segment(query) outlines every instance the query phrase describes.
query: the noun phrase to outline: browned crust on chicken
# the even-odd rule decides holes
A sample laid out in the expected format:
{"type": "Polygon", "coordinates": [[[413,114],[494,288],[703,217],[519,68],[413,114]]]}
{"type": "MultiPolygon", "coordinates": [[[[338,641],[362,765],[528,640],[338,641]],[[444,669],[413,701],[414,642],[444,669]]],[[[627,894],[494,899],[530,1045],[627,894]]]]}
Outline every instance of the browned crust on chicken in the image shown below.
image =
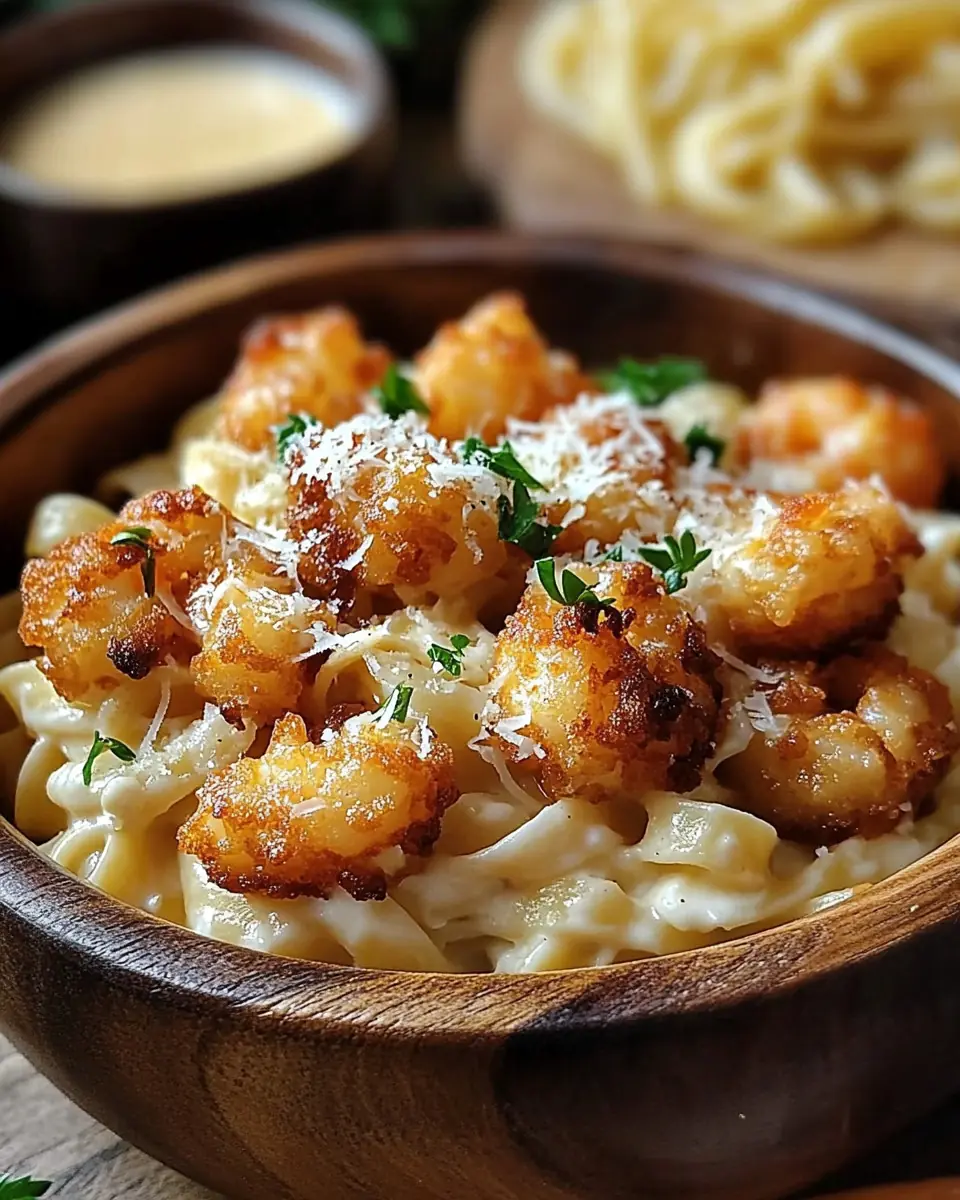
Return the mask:
{"type": "Polygon", "coordinates": [[[646,791],[662,788],[685,792],[695,786],[716,742],[722,692],[718,676],[719,660],[707,646],[704,630],[665,592],[646,565],[624,564],[604,568],[597,584],[598,595],[615,599],[618,613],[584,620],[580,607],[560,607],[537,585],[531,585],[498,639],[492,677],[499,679],[485,723],[499,748],[519,769],[535,773],[546,792],[553,798],[576,794],[594,801],[622,797],[640,799],[646,791]],[[496,734],[498,721],[528,713],[531,720],[518,732],[531,738],[542,754],[521,754],[513,742],[496,734]]]}
{"type": "Polygon", "coordinates": [[[568,403],[592,386],[571,355],[550,350],[528,315],[523,298],[513,292],[492,294],[472,308],[460,321],[442,324],[429,345],[416,357],[415,383],[431,410],[430,429],[438,436],[456,440],[475,433],[489,441],[503,434],[508,417],[534,421],[555,404],[568,403]]]}
{"type": "Polygon", "coordinates": [[[65,540],[42,559],[31,560],[24,568],[21,583],[23,606],[20,635],[26,645],[43,648],[41,668],[64,698],[75,701],[91,690],[113,688],[124,676],[139,679],[168,657],[182,663],[196,648],[196,639],[170,613],[157,595],[147,596],[141,569],[146,554],[138,546],[110,544],[116,535],[134,526],[150,530],[149,547],[155,561],[156,590],[181,600],[192,578],[204,569],[208,546],[219,541],[224,515],[217,504],[196,487],[177,492],[159,491],[125,505],[116,520],[96,531],[65,540]]]}
{"type": "Polygon", "coordinates": [[[864,485],[854,485],[840,492],[781,497],[779,516],[760,538],[749,542],[717,568],[718,601],[726,612],[734,642],[744,652],[788,658],[807,656],[825,657],[858,641],[883,638],[898,612],[906,563],[923,549],[894,502],[882,493],[864,485]]]}
{"type": "Polygon", "coordinates": [[[385,347],[364,342],[357,320],[343,308],[333,307],[261,320],[245,335],[241,355],[223,393],[217,427],[220,435],[253,451],[273,445],[274,431],[292,413],[308,413],[325,426],[334,426],[359,412],[363,395],[381,381],[392,359],[385,347]]]}
{"type": "Polygon", "coordinates": [[[855,655],[844,655],[822,668],[814,664],[778,664],[784,677],[768,696],[772,712],[791,719],[783,734],[756,733],[748,748],[720,767],[722,781],[736,790],[738,805],[773,824],[782,838],[824,846],[855,836],[874,838],[892,830],[907,816],[917,815],[945,774],[960,740],[949,692],[934,676],[884,647],[874,645],[855,655]]]}
{"type": "Polygon", "coordinates": [[[338,885],[359,900],[383,899],[389,880],[377,857],[394,846],[411,856],[427,856],[439,836],[443,814],[458,798],[452,750],[434,739],[426,754],[417,749],[411,730],[393,721],[383,728],[367,719],[354,719],[316,743],[308,741],[303,719],[290,713],[277,723],[269,748],[261,759],[245,759],[209,776],[198,792],[199,808],[180,830],[180,850],[198,857],[212,881],[227,890],[290,898],[300,896],[326,897],[338,885]],[[317,802],[317,809],[300,816],[296,810],[304,802],[317,802]]]}

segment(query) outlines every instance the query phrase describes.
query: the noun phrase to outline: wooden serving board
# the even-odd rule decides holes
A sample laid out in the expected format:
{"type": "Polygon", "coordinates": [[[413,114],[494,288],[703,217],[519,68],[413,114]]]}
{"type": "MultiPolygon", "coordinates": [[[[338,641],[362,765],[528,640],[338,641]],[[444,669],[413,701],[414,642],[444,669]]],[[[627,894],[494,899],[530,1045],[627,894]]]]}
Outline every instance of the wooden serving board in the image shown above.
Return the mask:
{"type": "Polygon", "coordinates": [[[838,248],[789,248],[760,243],[686,213],[645,208],[631,196],[614,165],[533,109],[524,96],[516,74],[517,42],[538,0],[500,0],[475,33],[466,60],[461,97],[461,145],[468,168],[493,191],[508,224],[530,232],[577,233],[630,238],[705,251],[750,266],[777,271],[818,288],[848,293],[897,307],[907,302],[960,316],[960,242],[893,228],[861,242],[838,248]]]}

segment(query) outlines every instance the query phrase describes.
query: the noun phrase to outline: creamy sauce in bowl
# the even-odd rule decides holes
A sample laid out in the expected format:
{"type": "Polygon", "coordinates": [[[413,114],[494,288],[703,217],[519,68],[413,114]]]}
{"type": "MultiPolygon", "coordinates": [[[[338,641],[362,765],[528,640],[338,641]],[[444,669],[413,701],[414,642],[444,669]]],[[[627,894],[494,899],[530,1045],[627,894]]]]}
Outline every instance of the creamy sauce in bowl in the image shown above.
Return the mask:
{"type": "Polygon", "coordinates": [[[362,102],[339,80],[306,62],[275,52],[239,46],[220,45],[159,51],[105,62],[70,75],[34,95],[0,127],[0,161],[37,183],[91,201],[120,204],[173,202],[222,193],[294,175],[340,156],[361,134],[362,102]]]}

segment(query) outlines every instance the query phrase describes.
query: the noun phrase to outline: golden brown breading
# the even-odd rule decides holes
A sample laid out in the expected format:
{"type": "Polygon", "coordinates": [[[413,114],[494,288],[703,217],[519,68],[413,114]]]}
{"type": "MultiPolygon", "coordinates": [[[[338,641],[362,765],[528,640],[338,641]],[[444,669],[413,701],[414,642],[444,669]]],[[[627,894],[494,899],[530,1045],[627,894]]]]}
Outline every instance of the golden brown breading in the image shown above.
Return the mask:
{"type": "Polygon", "coordinates": [[[359,590],[400,598],[405,603],[423,603],[442,596],[450,598],[479,583],[493,579],[507,563],[507,549],[498,536],[497,499],[501,491],[495,476],[482,466],[461,463],[446,444],[426,433],[414,420],[392,421],[386,417],[360,417],[331,431],[311,431],[309,438],[288,453],[291,471],[289,531],[301,546],[300,575],[318,595],[352,600],[359,590]]]}
{"type": "Polygon", "coordinates": [[[948,691],[935,677],[881,646],[872,646],[855,656],[842,656],[819,670],[812,664],[779,664],[785,677],[768,698],[773,713],[790,718],[782,733],[756,732],[746,749],[720,767],[722,781],[737,791],[737,805],[772,823],[782,837],[823,846],[856,835],[872,838],[891,831],[906,815],[915,816],[945,773],[952,755],[960,748],[960,736],[948,691]]]}
{"type": "Polygon", "coordinates": [[[574,564],[573,570],[584,580],[596,582],[596,595],[616,601],[615,613],[581,605],[559,606],[537,582],[528,587],[518,610],[498,637],[493,669],[496,684],[484,722],[491,737],[517,768],[533,773],[551,798],[577,794],[595,802],[622,797],[639,799],[652,789],[690,790],[698,784],[702,766],[713,750],[718,729],[721,694],[717,657],[708,649],[703,628],[658,584],[649,568],[640,564],[610,564],[597,571],[574,564]]]}
{"type": "Polygon", "coordinates": [[[377,857],[397,846],[407,855],[427,855],[439,836],[443,813],[459,796],[454,780],[452,751],[421,727],[362,716],[348,719],[338,732],[328,731],[317,744],[309,741],[303,719],[291,714],[278,721],[266,753],[259,759],[245,759],[209,776],[198,792],[199,808],[179,831],[180,850],[199,857],[212,881],[231,891],[263,893],[280,897],[327,896],[338,884],[360,901],[385,897],[388,877],[377,857]]]}
{"type": "Polygon", "coordinates": [[[508,417],[534,421],[555,404],[569,402],[590,386],[572,355],[550,350],[527,314],[523,298],[511,293],[498,293],[477,304],[460,321],[444,324],[416,360],[414,383],[431,410],[430,430],[438,436],[457,441],[473,433],[491,442],[503,433],[508,417]]]}
{"type": "Polygon", "coordinates": [[[588,540],[595,539],[603,546],[616,542],[626,528],[636,529],[648,514],[656,514],[655,524],[670,528],[677,507],[668,492],[675,486],[677,469],[688,464],[688,452],[675,441],[665,424],[650,418],[630,397],[622,396],[583,395],[573,403],[552,409],[537,423],[509,428],[510,442],[518,458],[545,487],[563,497],[562,503],[549,503],[547,510],[551,522],[559,525],[572,509],[583,514],[565,526],[553,548],[556,554],[579,554],[588,540]]]}
{"type": "Polygon", "coordinates": [[[277,565],[245,543],[230,548],[227,566],[217,567],[187,601],[187,611],[202,633],[201,651],[191,661],[191,674],[199,694],[217,704],[227,719],[236,724],[247,717],[264,724],[296,708],[310,671],[309,653],[315,642],[314,633],[335,628],[335,621],[328,609],[297,592],[294,581],[278,572],[277,565]]]}
{"type": "Polygon", "coordinates": [[[742,463],[758,459],[798,466],[809,472],[811,487],[826,491],[838,489],[846,480],[864,480],[879,474],[895,497],[915,507],[934,508],[945,481],[945,467],[932,422],[922,409],[879,386],[867,387],[845,376],[768,382],[757,403],[746,412],[738,435],[736,453],[742,463]]]}
{"type": "Polygon", "coordinates": [[[275,428],[292,413],[308,413],[327,427],[354,416],[360,409],[363,395],[381,381],[392,359],[385,347],[364,342],[357,320],[344,309],[332,307],[305,313],[278,317],[258,322],[246,336],[240,357],[223,393],[217,427],[219,435],[254,451],[273,445],[275,428]]]}
{"type": "Polygon", "coordinates": [[[777,511],[752,538],[717,563],[712,582],[712,598],[729,623],[731,634],[739,650],[782,658],[823,655],[836,647],[867,638],[882,638],[899,610],[905,564],[922,550],[895,502],[879,489],[863,484],[852,484],[841,491],[779,498],[777,511]]]}
{"type": "Polygon", "coordinates": [[[174,492],[159,491],[125,505],[117,519],[97,531],[67,539],[44,558],[28,561],[21,582],[24,608],[19,630],[24,643],[44,649],[40,665],[60,694],[70,700],[81,699],[86,693],[113,687],[125,676],[140,679],[169,657],[183,663],[196,650],[196,639],[162,602],[164,595],[181,606],[196,577],[204,572],[211,545],[219,546],[226,516],[218,505],[197,488],[174,492]],[[136,546],[110,544],[113,537],[132,527],[144,527],[151,533],[148,542],[155,564],[156,595],[147,596],[141,568],[146,554],[136,546]]]}

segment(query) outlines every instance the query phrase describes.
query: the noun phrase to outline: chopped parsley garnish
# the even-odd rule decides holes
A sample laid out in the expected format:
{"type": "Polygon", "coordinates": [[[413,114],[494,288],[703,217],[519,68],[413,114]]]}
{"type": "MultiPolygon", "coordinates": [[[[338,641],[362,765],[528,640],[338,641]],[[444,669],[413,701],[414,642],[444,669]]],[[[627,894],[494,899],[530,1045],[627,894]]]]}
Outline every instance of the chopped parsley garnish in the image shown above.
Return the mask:
{"type": "Polygon", "coordinates": [[[492,472],[503,478],[521,483],[528,488],[543,490],[543,486],[518,460],[509,441],[504,441],[500,447],[494,448],[489,446],[480,437],[470,437],[464,442],[463,455],[464,461],[468,463],[478,459],[492,472]]]}
{"type": "Polygon", "coordinates": [[[377,723],[383,728],[392,720],[403,722],[407,720],[409,708],[413,693],[413,687],[408,685],[397,685],[375,714],[381,717],[377,723]]]}
{"type": "Polygon", "coordinates": [[[681,535],[679,542],[671,536],[664,537],[664,547],[650,548],[640,547],[638,553],[643,560],[663,574],[667,594],[673,594],[686,586],[688,574],[709,557],[712,552],[711,548],[697,549],[695,538],[692,532],[688,530],[681,535]]]}
{"type": "Polygon", "coordinates": [[[722,439],[713,436],[704,424],[695,424],[690,430],[684,439],[691,462],[695,461],[699,450],[705,449],[710,453],[712,462],[714,465],[720,461],[726,448],[726,442],[722,439]]]}
{"type": "Polygon", "coordinates": [[[118,739],[102,736],[99,732],[95,732],[94,739],[83,766],[82,773],[83,782],[87,787],[91,786],[93,765],[98,757],[105,752],[110,752],[121,761],[125,763],[132,763],[136,757],[135,751],[118,739]]]}
{"type": "Polygon", "coordinates": [[[140,550],[144,556],[140,566],[145,592],[148,597],[152,597],[155,592],[156,564],[153,549],[149,542],[151,531],[145,527],[132,527],[120,532],[111,539],[111,545],[118,546],[129,546],[140,550]]]}
{"type": "Polygon", "coordinates": [[[561,527],[550,524],[539,524],[536,519],[540,513],[540,506],[532,499],[526,486],[518,480],[514,486],[512,503],[504,496],[498,497],[498,531],[500,540],[515,544],[535,559],[547,554],[561,531],[561,527]]]}
{"type": "Polygon", "coordinates": [[[624,553],[622,545],[616,544],[607,551],[603,556],[603,561],[608,561],[620,563],[624,562],[624,553]]]}
{"type": "Polygon", "coordinates": [[[50,1181],[40,1180],[27,1176],[16,1178],[6,1175],[0,1177],[0,1200],[33,1200],[38,1197],[44,1196],[52,1185],[50,1181]]]}
{"type": "Polygon", "coordinates": [[[669,356],[664,356],[653,362],[643,363],[631,358],[622,358],[615,369],[600,375],[600,383],[610,393],[628,391],[641,407],[656,407],[675,392],[693,383],[707,380],[707,374],[704,364],[696,359],[669,356]]]}
{"type": "Polygon", "coordinates": [[[289,443],[293,438],[303,436],[310,427],[314,427],[320,422],[309,413],[292,413],[284,424],[275,427],[277,446],[277,456],[280,462],[284,462],[289,443]]]}
{"type": "Polygon", "coordinates": [[[465,651],[472,643],[466,635],[460,634],[455,634],[450,639],[452,648],[445,648],[435,643],[428,649],[428,658],[439,666],[454,678],[459,678],[462,671],[462,664],[465,651]]]}
{"type": "Polygon", "coordinates": [[[479,437],[470,437],[464,443],[463,456],[466,463],[479,459],[485,467],[498,476],[514,482],[512,500],[502,495],[498,499],[498,533],[501,540],[515,544],[535,559],[547,554],[561,530],[560,526],[538,523],[537,519],[540,514],[540,505],[530,497],[530,489],[544,489],[543,485],[519,462],[509,442],[505,441],[500,447],[492,448],[479,437]]]}
{"type": "Polygon", "coordinates": [[[374,393],[381,410],[394,421],[409,411],[428,416],[430,410],[410,380],[400,372],[396,365],[392,364],[388,369],[381,383],[374,393]]]}
{"type": "Polygon", "coordinates": [[[538,577],[547,594],[558,604],[566,606],[585,604],[601,608],[611,608],[615,602],[611,599],[601,600],[596,594],[595,587],[588,584],[568,568],[563,569],[559,582],[556,575],[556,560],[552,558],[543,558],[535,564],[538,577]]]}

